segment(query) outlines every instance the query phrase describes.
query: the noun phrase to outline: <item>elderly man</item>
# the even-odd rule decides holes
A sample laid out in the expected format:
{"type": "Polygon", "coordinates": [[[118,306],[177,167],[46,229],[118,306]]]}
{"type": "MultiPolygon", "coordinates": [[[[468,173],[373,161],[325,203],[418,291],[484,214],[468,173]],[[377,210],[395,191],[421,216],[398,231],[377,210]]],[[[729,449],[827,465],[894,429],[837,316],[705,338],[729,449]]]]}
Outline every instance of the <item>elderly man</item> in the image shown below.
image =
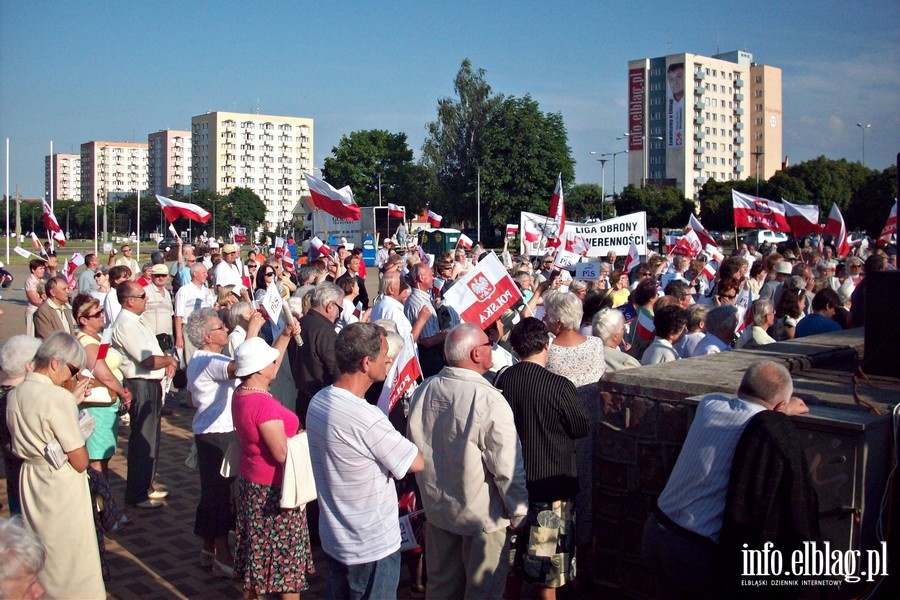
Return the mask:
{"type": "Polygon", "coordinates": [[[437,373],[445,364],[442,349],[447,332],[441,330],[440,323],[431,296],[434,280],[432,268],[423,263],[417,263],[410,268],[410,278],[413,289],[404,306],[404,313],[409,322],[413,323],[417,321],[424,307],[431,315],[425,324],[417,341],[419,353],[419,358],[424,377],[428,377],[437,373]]]}
{"type": "Polygon", "coordinates": [[[185,366],[189,361],[195,349],[188,338],[184,334],[184,328],[187,320],[194,311],[206,307],[213,307],[217,300],[207,286],[208,269],[203,262],[194,262],[190,268],[191,278],[190,282],[179,289],[174,299],[174,314],[173,329],[176,349],[182,350],[184,354],[185,366]]]}
{"type": "Polygon", "coordinates": [[[241,299],[245,301],[250,301],[249,291],[243,284],[241,263],[238,259],[238,247],[233,244],[225,244],[222,249],[222,259],[216,266],[214,270],[215,293],[218,295],[222,288],[228,285],[234,285],[236,290],[240,290],[241,299]]]}
{"type": "Polygon", "coordinates": [[[492,366],[492,345],[486,334],[472,324],[463,323],[448,333],[444,346],[448,366],[418,387],[411,400],[408,423],[408,435],[424,454],[425,468],[417,477],[427,518],[426,543],[428,550],[426,596],[432,598],[502,598],[509,562],[509,540],[506,528],[518,528],[529,510],[521,448],[512,411],[502,394],[482,377],[492,366]]]}
{"type": "Polygon", "coordinates": [[[370,317],[371,322],[383,319],[391,320],[396,324],[398,333],[405,338],[412,337],[413,341],[418,341],[423,328],[432,315],[426,306],[421,309],[415,324],[411,324],[404,312],[404,303],[411,293],[411,289],[408,283],[396,272],[390,272],[383,275],[379,288],[380,301],[373,308],[370,317]]]}
{"type": "Polygon", "coordinates": [[[706,316],[706,334],[697,344],[692,355],[694,357],[718,353],[731,350],[731,346],[735,339],[738,316],[738,311],[736,307],[723,305],[710,310],[706,316]]]}
{"type": "Polygon", "coordinates": [[[125,380],[125,387],[132,393],[132,401],[129,409],[130,429],[127,460],[128,468],[125,501],[140,508],[158,508],[163,505],[158,501],[167,496],[169,492],[153,490],[152,485],[156,470],[160,442],[162,399],[162,379],[173,377],[177,364],[175,358],[162,352],[155,334],[140,320],[146,306],[147,296],[146,289],[134,282],[125,282],[118,287],[116,291],[122,308],[113,326],[111,345],[122,354],[121,370],[125,380]]]}
{"type": "Polygon", "coordinates": [[[52,332],[60,330],[73,335],[76,333],[76,326],[68,299],[69,289],[65,277],[57,276],[50,279],[46,285],[47,300],[40,305],[34,315],[34,333],[37,338],[46,339],[52,332]]]}
{"type": "Polygon", "coordinates": [[[395,429],[382,411],[365,400],[365,393],[372,384],[384,380],[390,365],[387,355],[388,346],[384,329],[369,323],[353,323],[342,329],[335,342],[335,355],[339,374],[334,384],[324,388],[313,397],[306,417],[311,459],[320,509],[319,532],[328,563],[327,598],[395,598],[399,580],[401,535],[397,517],[398,494],[391,478],[402,479],[406,474],[420,472],[425,465],[421,452],[395,429]]]}
{"type": "Polygon", "coordinates": [[[95,274],[99,265],[99,260],[96,254],[92,253],[85,254],[85,268],[78,277],[77,284],[78,293],[89,293],[98,289],[98,285],[95,278],[95,274]]]}
{"type": "Polygon", "coordinates": [[[394,251],[392,238],[388,237],[383,240],[383,246],[376,252],[375,263],[376,268],[381,272],[383,272],[384,268],[387,263],[389,258],[394,251]]]}
{"type": "Polygon", "coordinates": [[[733,566],[734,552],[743,542],[760,551],[763,538],[793,546],[804,539],[812,541],[818,536],[817,505],[799,443],[788,434],[793,429],[787,416],[809,412],[804,402],[794,396],[790,373],[781,365],[767,360],[751,365],[745,373],[735,398],[713,393],[702,400],[674,468],[653,512],[645,524],[643,546],[645,561],[656,580],[661,598],[715,598],[738,597],[722,589],[726,581],[740,578],[740,562],[733,566]],[[759,491],[765,494],[752,507],[744,503],[759,491]],[[745,454],[751,453],[758,463],[749,462],[745,454]],[[766,451],[759,443],[771,443],[766,451]],[[755,481],[752,493],[748,486],[755,481]]]}
{"type": "Polygon", "coordinates": [[[773,269],[774,273],[774,279],[767,281],[761,288],[759,294],[759,299],[771,301],[777,307],[784,289],[784,283],[789,280],[791,276],[792,266],[790,262],[786,261],[775,262],[773,269]]]}
{"type": "Polygon", "coordinates": [[[334,325],[341,313],[344,296],[343,290],[335,284],[323,282],[312,292],[310,310],[300,319],[302,346],[291,345],[290,363],[297,389],[297,400],[295,409],[301,423],[305,424],[307,410],[314,395],[324,388],[334,383],[338,375],[335,348],[336,335],[334,325]]]}
{"type": "Polygon", "coordinates": [[[131,272],[131,281],[135,281],[140,276],[141,270],[140,266],[137,261],[132,255],[132,250],[130,244],[125,244],[120,247],[121,256],[116,259],[116,251],[114,248],[110,250],[108,261],[108,267],[119,266],[124,266],[129,268],[131,272]]]}
{"type": "Polygon", "coordinates": [[[517,431],[521,441],[529,503],[528,517],[516,531],[511,545],[515,547],[514,576],[508,588],[508,598],[518,597],[523,580],[543,587],[541,598],[555,598],[555,590],[575,578],[575,539],[576,511],[575,500],[579,487],[575,456],[575,440],[586,437],[590,428],[590,417],[578,399],[576,388],[568,378],[550,372],[546,368],[549,351],[549,334],[544,323],[529,316],[517,324],[510,335],[510,343],[521,360],[502,372],[495,382],[511,406],[517,431]],[[549,528],[556,542],[555,547],[548,549],[542,542],[541,536],[547,533],[549,528]],[[548,528],[547,518],[552,515],[554,523],[548,528]]]}

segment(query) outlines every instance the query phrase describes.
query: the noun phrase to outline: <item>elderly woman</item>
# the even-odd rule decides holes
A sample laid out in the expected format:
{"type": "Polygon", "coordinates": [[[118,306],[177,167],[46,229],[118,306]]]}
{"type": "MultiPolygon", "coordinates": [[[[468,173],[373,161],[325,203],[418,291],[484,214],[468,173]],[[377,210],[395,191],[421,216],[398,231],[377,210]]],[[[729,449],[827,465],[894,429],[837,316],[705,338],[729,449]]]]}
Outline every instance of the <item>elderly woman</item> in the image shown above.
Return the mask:
{"type": "Polygon", "coordinates": [[[44,259],[36,258],[29,262],[30,275],[26,280],[24,286],[27,301],[25,314],[26,326],[26,334],[30,336],[34,336],[34,327],[33,318],[35,313],[44,300],[39,292],[37,288],[39,283],[43,282],[46,268],[46,262],[44,259]]]}
{"type": "Polygon", "coordinates": [[[769,344],[777,341],[768,334],[768,329],[775,323],[775,308],[771,301],[761,299],[754,302],[752,306],[752,326],[744,330],[736,341],[735,346],[736,349],[750,349],[769,344]]]}
{"type": "Polygon", "coordinates": [[[687,332],[675,346],[681,358],[688,358],[692,357],[697,345],[705,336],[705,328],[706,316],[710,309],[710,306],[706,304],[694,304],[688,310],[687,332]]]}
{"type": "Polygon", "coordinates": [[[45,567],[38,578],[51,598],[106,598],[88,480],[86,473],[89,461],[75,406],[78,398],[83,397],[90,387],[87,378],[74,385],[74,394],[61,387],[85,367],[85,351],[76,338],[60,330],[51,334],[38,349],[34,361],[34,370],[10,393],[7,414],[13,452],[24,459],[20,477],[22,515],[26,525],[44,541],[47,553],[45,567]],[[46,457],[45,450],[50,444],[59,445],[63,461],[57,469],[46,457]]]}
{"type": "Polygon", "coordinates": [[[795,338],[795,327],[804,316],[804,311],[806,307],[806,294],[804,289],[800,288],[787,289],[783,292],[776,308],[776,318],[773,330],[772,337],[777,341],[783,341],[795,338]]]}
{"type": "MultiPolygon", "coordinates": [[[[576,441],[577,462],[580,489],[576,502],[582,514],[592,515],[592,479],[593,433],[601,420],[598,383],[606,369],[604,343],[598,337],[587,337],[579,333],[582,317],[582,303],[575,295],[559,292],[550,292],[544,299],[547,329],[555,336],[550,347],[546,368],[550,371],[568,378],[577,388],[580,400],[592,421],[592,430],[587,436],[576,441]]],[[[593,539],[590,519],[576,531],[577,544],[586,545],[593,539]]]]}
{"type": "Polygon", "coordinates": [[[256,313],[252,306],[249,302],[242,301],[236,303],[229,308],[228,319],[228,324],[230,328],[227,347],[223,351],[225,355],[234,358],[237,347],[247,338],[247,331],[251,316],[256,313]]]}
{"type": "Polygon", "coordinates": [[[6,411],[9,393],[24,380],[26,373],[33,371],[33,360],[36,352],[41,344],[41,340],[27,335],[17,335],[10,338],[0,349],[0,367],[5,377],[0,383],[0,451],[2,455],[5,468],[7,496],[10,515],[17,515],[21,513],[19,497],[19,475],[22,464],[22,460],[11,451],[11,438],[7,423],[6,411]]]}
{"type": "Polygon", "coordinates": [[[31,531],[23,527],[19,519],[0,519],[0,599],[39,600],[44,597],[46,591],[38,580],[38,575],[43,568],[45,561],[45,550],[38,537],[31,531]]]}
{"type": "Polygon", "coordinates": [[[746,282],[746,284],[753,298],[757,298],[759,295],[761,287],[766,281],[767,276],[766,263],[760,260],[753,263],[749,271],[749,277],[746,282]]]}
{"type": "Polygon", "coordinates": [[[115,266],[109,269],[109,276],[110,289],[104,300],[104,309],[106,325],[112,327],[121,309],[116,290],[119,285],[131,280],[132,274],[131,270],[127,267],[123,266],[115,266]]]}
{"type": "Polygon", "coordinates": [[[592,333],[603,341],[604,347],[604,356],[607,373],[641,366],[639,361],[620,349],[625,337],[625,321],[623,313],[619,310],[611,308],[606,308],[599,311],[595,316],[592,322],[592,333]]]}
{"type": "Polygon", "coordinates": [[[459,247],[455,252],[453,267],[451,274],[451,279],[456,279],[467,274],[471,267],[472,266],[467,257],[466,251],[459,247]]]}
{"type": "MultiPolygon", "coordinates": [[[[214,309],[207,307],[193,312],[186,323],[186,334],[196,349],[187,368],[188,389],[193,406],[197,408],[192,423],[200,475],[200,497],[196,512],[194,532],[204,540],[201,554],[201,564],[212,567],[215,574],[231,578],[234,573],[234,563],[228,544],[228,534],[235,524],[231,500],[231,479],[220,475],[220,468],[229,443],[234,439],[231,401],[236,382],[235,375],[236,363],[221,352],[228,343],[228,331],[214,309]]],[[[254,339],[264,319],[258,312],[250,320],[247,336],[254,339]]]]}
{"type": "Polygon", "coordinates": [[[282,598],[299,598],[299,592],[307,588],[307,575],[313,567],[305,507],[286,510],[280,508],[283,467],[287,454],[287,438],[295,435],[300,427],[297,414],[283,407],[267,390],[277,373],[289,340],[300,331],[297,323],[292,327],[286,327],[271,348],[260,337],[247,340],[237,349],[235,374],[242,382],[233,395],[232,417],[241,448],[238,489],[235,559],[235,576],[243,582],[244,598],[254,598],[261,594],[280,594],[282,598]]]}
{"type": "Polygon", "coordinates": [[[117,442],[117,424],[120,398],[126,410],[130,405],[132,397],[131,393],[123,384],[123,375],[119,369],[122,357],[118,350],[110,346],[104,359],[98,359],[104,322],[103,310],[98,300],[89,294],[79,294],[73,302],[73,316],[79,328],[76,338],[85,348],[87,367],[93,374],[91,401],[83,406],[94,419],[96,424],[94,433],[87,439],[86,444],[91,467],[108,477],[108,467],[109,461],[115,453],[117,442]]]}

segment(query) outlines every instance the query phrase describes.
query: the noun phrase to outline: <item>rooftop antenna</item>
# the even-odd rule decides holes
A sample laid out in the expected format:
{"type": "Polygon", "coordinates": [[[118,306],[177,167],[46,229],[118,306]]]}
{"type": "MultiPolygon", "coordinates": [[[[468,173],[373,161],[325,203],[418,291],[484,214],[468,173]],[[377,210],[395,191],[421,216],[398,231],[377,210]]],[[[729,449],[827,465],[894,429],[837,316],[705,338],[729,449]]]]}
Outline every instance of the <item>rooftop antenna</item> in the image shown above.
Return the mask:
{"type": "Polygon", "coordinates": [[[256,114],[260,114],[260,106],[259,104],[260,102],[258,98],[257,103],[256,110],[256,114]]]}
{"type": "Polygon", "coordinates": [[[723,35],[717,31],[716,34],[716,56],[720,56],[718,55],[721,54],[720,42],[719,38],[723,35]]]}

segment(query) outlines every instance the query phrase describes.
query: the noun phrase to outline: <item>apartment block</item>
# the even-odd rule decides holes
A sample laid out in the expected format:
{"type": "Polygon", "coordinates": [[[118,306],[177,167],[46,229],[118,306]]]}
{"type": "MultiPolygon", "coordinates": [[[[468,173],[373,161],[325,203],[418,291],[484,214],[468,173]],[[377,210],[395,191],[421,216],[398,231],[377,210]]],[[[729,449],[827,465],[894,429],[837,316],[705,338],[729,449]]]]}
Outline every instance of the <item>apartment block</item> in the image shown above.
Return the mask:
{"type": "Polygon", "coordinates": [[[236,187],[249,188],[257,194],[266,206],[265,228],[275,231],[284,228],[293,220],[294,212],[302,197],[310,193],[301,171],[311,172],[313,165],[313,119],[308,118],[225,112],[210,112],[192,118],[192,173],[194,189],[206,189],[221,194],[228,194],[236,187]]]}
{"type": "Polygon", "coordinates": [[[123,197],[136,193],[145,194],[148,189],[148,145],[144,143],[108,141],[89,141],[81,145],[81,200],[95,202],[99,204],[115,201],[123,197]]]}
{"type": "Polygon", "coordinates": [[[739,50],[710,57],[687,53],[628,61],[628,183],[638,186],[674,186],[684,191],[686,197],[696,199],[702,186],[707,180],[728,181],[755,176],[758,159],[760,179],[770,178],[781,167],[782,126],[781,69],[757,65],[750,53],[739,50]]]}
{"type": "Polygon", "coordinates": [[[53,200],[75,200],[81,198],[80,182],[81,178],[81,157],[77,154],[54,153],[56,154],[45,156],[45,188],[44,197],[53,200]]]}
{"type": "Polygon", "coordinates": [[[148,162],[149,194],[168,196],[180,196],[190,192],[192,183],[191,170],[192,162],[191,132],[165,129],[148,135],[148,162]]]}

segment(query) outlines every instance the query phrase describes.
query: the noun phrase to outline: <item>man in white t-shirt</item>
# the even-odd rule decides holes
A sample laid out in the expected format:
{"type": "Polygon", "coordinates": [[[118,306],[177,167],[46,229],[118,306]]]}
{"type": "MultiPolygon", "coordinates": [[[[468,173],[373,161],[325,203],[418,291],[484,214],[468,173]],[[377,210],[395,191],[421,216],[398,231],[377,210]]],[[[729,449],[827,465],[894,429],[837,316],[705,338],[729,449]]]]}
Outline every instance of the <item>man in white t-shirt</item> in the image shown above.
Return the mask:
{"type": "Polygon", "coordinates": [[[373,382],[384,381],[389,365],[386,336],[383,329],[369,323],[355,323],[343,328],[334,345],[339,375],[334,384],[323,389],[312,398],[306,417],[311,459],[320,509],[319,532],[328,563],[327,598],[365,597],[370,598],[395,597],[399,580],[401,535],[398,522],[396,489],[391,477],[398,479],[425,468],[422,453],[392,426],[383,412],[366,402],[364,395],[373,382]]]}
{"type": "Polygon", "coordinates": [[[214,272],[215,291],[217,295],[224,286],[231,285],[235,286],[234,292],[239,294],[243,301],[250,301],[249,293],[242,280],[242,265],[238,257],[238,249],[236,245],[232,244],[225,244],[222,249],[222,259],[216,266],[214,272]]]}
{"type": "Polygon", "coordinates": [[[213,307],[217,301],[206,284],[209,269],[201,262],[195,262],[190,269],[192,281],[178,289],[174,302],[174,316],[173,326],[176,349],[184,351],[185,366],[189,361],[195,349],[184,333],[184,328],[190,315],[196,310],[206,307],[213,307]]]}

